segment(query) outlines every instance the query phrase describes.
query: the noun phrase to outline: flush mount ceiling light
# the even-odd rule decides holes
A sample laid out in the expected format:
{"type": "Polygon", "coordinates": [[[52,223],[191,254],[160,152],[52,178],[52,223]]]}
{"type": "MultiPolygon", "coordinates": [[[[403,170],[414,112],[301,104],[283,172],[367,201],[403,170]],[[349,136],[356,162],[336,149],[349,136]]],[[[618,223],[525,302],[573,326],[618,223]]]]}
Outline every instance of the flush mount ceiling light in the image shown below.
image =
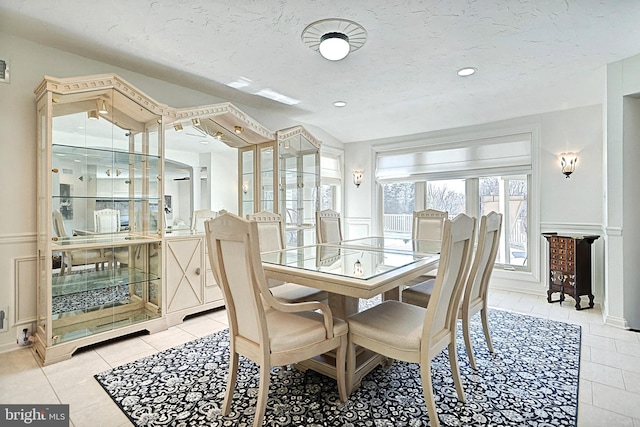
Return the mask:
{"type": "Polygon", "coordinates": [[[458,69],[457,75],[461,77],[465,77],[470,76],[476,73],[477,71],[477,69],[473,67],[466,67],[459,70],[458,69]]]}
{"type": "Polygon", "coordinates": [[[241,134],[243,132],[243,128],[240,126],[236,126],[238,125],[234,126],[234,132],[237,134],[241,134]]]}
{"type": "Polygon", "coordinates": [[[349,53],[354,52],[364,45],[367,39],[367,32],[361,25],[349,20],[336,18],[317,21],[307,26],[303,31],[301,36],[303,43],[313,50],[318,51],[325,58],[332,61],[337,61],[346,57],[349,53]]]}

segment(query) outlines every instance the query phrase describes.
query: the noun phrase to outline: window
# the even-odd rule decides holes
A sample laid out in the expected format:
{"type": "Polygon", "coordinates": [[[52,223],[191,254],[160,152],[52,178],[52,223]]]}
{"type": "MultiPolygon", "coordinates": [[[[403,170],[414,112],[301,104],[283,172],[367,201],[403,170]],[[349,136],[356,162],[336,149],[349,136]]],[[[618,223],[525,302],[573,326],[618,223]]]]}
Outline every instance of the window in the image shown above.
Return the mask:
{"type": "Polygon", "coordinates": [[[517,269],[516,267],[526,267],[528,263],[528,208],[527,203],[528,197],[528,182],[525,176],[494,176],[480,178],[479,185],[480,215],[495,211],[503,214],[503,219],[500,248],[496,258],[496,264],[500,264],[517,269]]]}
{"type": "Polygon", "coordinates": [[[428,181],[426,184],[426,208],[449,212],[449,218],[453,218],[460,213],[466,213],[465,202],[465,180],[459,179],[457,180],[450,180],[428,181]]]}
{"type": "Polygon", "coordinates": [[[342,179],[341,152],[334,152],[323,149],[320,160],[321,168],[320,205],[320,210],[330,209],[341,212],[341,203],[342,197],[341,193],[342,179]]]}
{"type": "Polygon", "coordinates": [[[530,254],[537,252],[536,239],[529,239],[529,235],[537,235],[531,224],[531,190],[534,146],[537,140],[537,130],[522,130],[495,136],[487,135],[479,138],[456,136],[449,142],[442,138],[430,140],[413,141],[411,146],[398,147],[391,144],[379,146],[376,156],[376,178],[382,189],[382,230],[385,237],[411,236],[412,211],[430,208],[448,212],[451,219],[461,212],[478,218],[492,210],[503,214],[503,226],[500,249],[495,263],[505,270],[533,273],[532,264],[537,265],[537,260],[530,259],[530,254]]]}
{"type": "Polygon", "coordinates": [[[338,204],[340,191],[339,185],[335,184],[322,184],[320,187],[320,210],[329,209],[339,211],[338,204]]]}
{"type": "Polygon", "coordinates": [[[390,237],[411,238],[412,228],[413,212],[415,209],[415,185],[411,182],[400,182],[394,183],[383,184],[383,237],[390,237]]]}

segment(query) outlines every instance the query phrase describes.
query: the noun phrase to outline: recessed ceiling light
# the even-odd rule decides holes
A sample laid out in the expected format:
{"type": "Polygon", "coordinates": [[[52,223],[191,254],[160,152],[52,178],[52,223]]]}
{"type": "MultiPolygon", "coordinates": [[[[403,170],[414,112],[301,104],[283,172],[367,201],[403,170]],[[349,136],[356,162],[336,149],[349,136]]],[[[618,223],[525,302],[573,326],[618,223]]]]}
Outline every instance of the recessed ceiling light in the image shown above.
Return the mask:
{"type": "Polygon", "coordinates": [[[336,101],[332,104],[336,107],[343,107],[347,105],[347,102],[343,101],[336,101]]]}
{"type": "Polygon", "coordinates": [[[198,141],[201,143],[199,144],[208,145],[209,142],[206,140],[205,140],[198,141]]]}
{"type": "Polygon", "coordinates": [[[458,76],[463,77],[471,76],[477,72],[477,69],[473,67],[466,67],[461,69],[457,71],[458,76]]]}

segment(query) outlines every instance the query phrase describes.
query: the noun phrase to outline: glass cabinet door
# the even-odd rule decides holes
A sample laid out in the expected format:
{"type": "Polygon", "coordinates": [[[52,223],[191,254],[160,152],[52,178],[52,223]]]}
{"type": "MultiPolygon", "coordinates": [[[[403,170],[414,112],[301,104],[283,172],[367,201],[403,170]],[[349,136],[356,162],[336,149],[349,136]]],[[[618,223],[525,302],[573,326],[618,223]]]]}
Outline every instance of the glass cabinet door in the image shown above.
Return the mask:
{"type": "Polygon", "coordinates": [[[276,212],[276,200],[277,194],[274,190],[275,168],[276,162],[275,164],[274,146],[271,142],[258,147],[259,156],[260,184],[260,210],[272,212],[276,212]]]}
{"type": "Polygon", "coordinates": [[[305,244],[315,243],[315,214],[319,207],[319,184],[320,180],[319,159],[319,149],[320,143],[301,127],[296,127],[278,134],[280,206],[280,212],[283,216],[285,223],[285,236],[287,246],[301,246],[305,244]]]}
{"type": "Polygon", "coordinates": [[[239,150],[240,184],[240,192],[239,190],[240,199],[239,208],[241,217],[245,218],[247,214],[254,213],[255,187],[255,160],[253,147],[247,147],[249,148],[239,150]]]}

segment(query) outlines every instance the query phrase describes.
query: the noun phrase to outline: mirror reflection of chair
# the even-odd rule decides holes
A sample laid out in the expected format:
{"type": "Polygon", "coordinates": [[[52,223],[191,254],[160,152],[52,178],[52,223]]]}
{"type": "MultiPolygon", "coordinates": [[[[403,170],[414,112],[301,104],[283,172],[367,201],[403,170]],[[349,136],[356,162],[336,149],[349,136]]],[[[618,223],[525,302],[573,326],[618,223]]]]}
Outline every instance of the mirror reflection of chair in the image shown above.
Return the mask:
{"type": "MultiPolygon", "coordinates": [[[[111,252],[100,249],[85,249],[83,250],[75,250],[63,251],[61,257],[61,265],[60,274],[71,273],[73,266],[82,265],[95,264],[95,269],[104,269],[104,264],[110,262],[111,258],[111,252]]],[[[64,224],[62,215],[60,211],[56,210],[52,212],[53,229],[59,239],[68,237],[64,224]]]]}
{"type": "MultiPolygon", "coordinates": [[[[502,215],[495,212],[492,212],[481,218],[478,239],[478,243],[469,275],[466,282],[461,308],[458,314],[458,318],[462,319],[463,333],[467,352],[472,368],[477,369],[471,342],[469,321],[471,316],[480,312],[485,337],[490,353],[494,352],[488,325],[487,312],[487,298],[489,281],[492,273],[500,242],[502,215]]],[[[406,289],[402,292],[402,301],[423,307],[427,307],[433,292],[434,280],[429,280],[406,289]]]]}
{"type": "Polygon", "coordinates": [[[393,359],[420,364],[423,392],[431,424],[437,427],[439,423],[434,396],[431,372],[431,362],[444,348],[448,348],[448,353],[453,379],[459,400],[464,402],[465,398],[457,360],[455,339],[458,309],[472,251],[476,220],[461,213],[453,221],[445,220],[439,272],[435,280],[433,294],[434,303],[425,308],[397,301],[389,300],[349,317],[349,342],[347,358],[347,384],[352,384],[356,357],[356,344],[393,359]]]}
{"type": "Polygon", "coordinates": [[[316,212],[316,238],[318,243],[338,242],[343,240],[342,236],[340,214],[341,213],[328,209],[316,212]]]}
{"type": "MultiPolygon", "coordinates": [[[[285,248],[284,241],[283,224],[282,215],[270,212],[264,211],[253,214],[247,214],[247,220],[257,222],[260,252],[264,252],[281,250],[285,248]]],[[[270,283],[270,289],[274,297],[284,302],[321,301],[325,301],[329,298],[327,292],[309,287],[291,283],[270,283]]]]}
{"type": "Polygon", "coordinates": [[[347,323],[341,320],[332,318],[331,308],[321,302],[283,303],[274,298],[269,290],[261,263],[257,223],[244,220],[235,215],[229,213],[205,222],[209,259],[216,278],[222,288],[229,326],[230,345],[229,352],[230,356],[226,392],[221,411],[226,416],[230,410],[238,373],[239,355],[242,355],[260,366],[260,379],[253,426],[262,426],[268,397],[271,367],[293,364],[335,349],[338,393],[343,403],[347,399],[345,379],[345,362],[347,339],[347,323]]]}
{"type": "Polygon", "coordinates": [[[112,233],[120,231],[120,213],[118,210],[110,209],[106,208],[101,210],[94,211],[94,231],[97,233],[112,233]]]}
{"type": "Polygon", "coordinates": [[[218,215],[218,213],[214,211],[206,209],[199,210],[195,210],[192,215],[191,230],[195,232],[205,232],[204,222],[209,219],[216,218],[218,215]]]}

